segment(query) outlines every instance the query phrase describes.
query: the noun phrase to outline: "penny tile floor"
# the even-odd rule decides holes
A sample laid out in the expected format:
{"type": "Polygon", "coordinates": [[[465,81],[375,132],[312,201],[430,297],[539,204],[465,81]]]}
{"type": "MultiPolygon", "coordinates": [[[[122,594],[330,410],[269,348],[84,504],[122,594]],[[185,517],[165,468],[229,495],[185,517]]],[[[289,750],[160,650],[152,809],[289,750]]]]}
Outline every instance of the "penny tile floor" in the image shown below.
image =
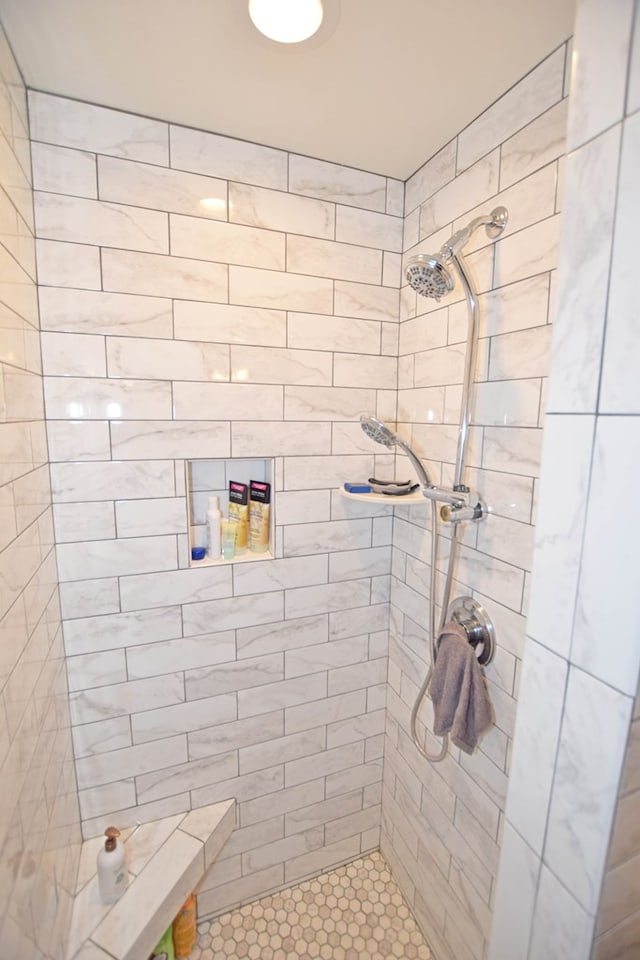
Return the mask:
{"type": "Polygon", "coordinates": [[[301,958],[319,958],[323,960],[387,960],[391,958],[430,960],[431,953],[382,856],[374,852],[345,866],[199,924],[197,945],[191,955],[191,960],[297,960],[301,958]]]}

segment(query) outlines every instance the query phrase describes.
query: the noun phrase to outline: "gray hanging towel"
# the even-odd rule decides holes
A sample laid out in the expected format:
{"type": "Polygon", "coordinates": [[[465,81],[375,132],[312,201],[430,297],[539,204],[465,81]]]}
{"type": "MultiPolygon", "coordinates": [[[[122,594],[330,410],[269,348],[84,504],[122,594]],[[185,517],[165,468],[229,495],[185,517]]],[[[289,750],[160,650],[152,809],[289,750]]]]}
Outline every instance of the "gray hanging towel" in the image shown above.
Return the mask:
{"type": "Polygon", "coordinates": [[[475,654],[474,649],[468,641],[465,629],[458,623],[451,621],[445,624],[438,639],[437,652],[429,693],[434,706],[434,733],[439,736],[449,733],[453,743],[466,753],[471,754],[482,735],[493,725],[493,711],[484,676],[475,654]]]}

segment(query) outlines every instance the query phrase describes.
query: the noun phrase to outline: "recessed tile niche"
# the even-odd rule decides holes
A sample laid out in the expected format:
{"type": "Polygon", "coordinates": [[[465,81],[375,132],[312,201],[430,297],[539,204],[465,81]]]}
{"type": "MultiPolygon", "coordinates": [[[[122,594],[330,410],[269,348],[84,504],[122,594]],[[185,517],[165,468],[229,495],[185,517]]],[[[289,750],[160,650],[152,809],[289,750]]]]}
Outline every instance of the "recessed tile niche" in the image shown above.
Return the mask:
{"type": "Polygon", "coordinates": [[[270,459],[235,459],[195,460],[186,461],[186,486],[189,508],[189,566],[194,567],[273,559],[274,553],[274,461],[270,459]],[[252,552],[248,548],[230,560],[216,559],[191,560],[192,547],[207,547],[207,514],[209,497],[218,496],[223,520],[228,517],[229,497],[229,482],[234,481],[248,485],[252,480],[271,483],[270,530],[268,551],[263,553],[252,552]]]}

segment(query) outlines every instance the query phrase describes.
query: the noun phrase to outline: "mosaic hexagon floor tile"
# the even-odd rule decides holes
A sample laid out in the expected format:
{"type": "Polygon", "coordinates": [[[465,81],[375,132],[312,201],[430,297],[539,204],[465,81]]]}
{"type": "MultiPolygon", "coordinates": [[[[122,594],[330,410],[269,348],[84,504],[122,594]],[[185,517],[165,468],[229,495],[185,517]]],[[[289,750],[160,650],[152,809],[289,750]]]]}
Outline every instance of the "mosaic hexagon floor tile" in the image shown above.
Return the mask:
{"type": "Polygon", "coordinates": [[[191,956],[191,960],[298,960],[302,958],[325,960],[430,960],[431,953],[382,856],[374,852],[345,866],[200,924],[198,928],[198,944],[191,956]]]}

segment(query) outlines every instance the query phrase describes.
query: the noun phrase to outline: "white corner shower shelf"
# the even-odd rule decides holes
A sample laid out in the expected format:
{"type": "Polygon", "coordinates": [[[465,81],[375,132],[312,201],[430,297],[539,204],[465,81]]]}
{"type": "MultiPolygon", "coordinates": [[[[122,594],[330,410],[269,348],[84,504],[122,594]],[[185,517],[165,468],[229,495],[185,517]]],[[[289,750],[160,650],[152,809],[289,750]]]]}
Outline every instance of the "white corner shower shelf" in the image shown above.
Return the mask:
{"type": "Polygon", "coordinates": [[[339,490],[340,494],[347,499],[364,502],[392,505],[410,505],[425,504],[429,502],[419,490],[409,494],[397,495],[370,493],[350,493],[340,486],[339,490]]]}

